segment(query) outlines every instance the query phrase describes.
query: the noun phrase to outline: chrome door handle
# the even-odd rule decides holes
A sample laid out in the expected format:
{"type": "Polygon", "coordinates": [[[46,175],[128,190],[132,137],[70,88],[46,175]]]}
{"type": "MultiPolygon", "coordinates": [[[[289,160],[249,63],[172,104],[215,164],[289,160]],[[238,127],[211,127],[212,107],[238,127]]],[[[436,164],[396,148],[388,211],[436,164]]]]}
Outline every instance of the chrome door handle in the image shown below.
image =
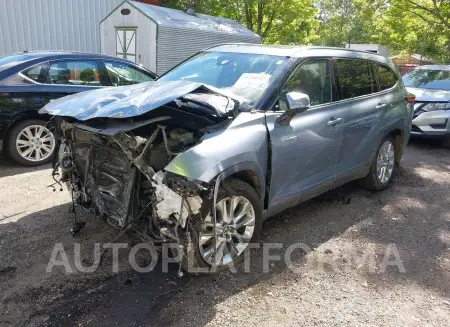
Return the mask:
{"type": "Polygon", "coordinates": [[[387,104],[385,103],[380,103],[375,107],[378,111],[379,110],[387,108],[387,104]]]}
{"type": "Polygon", "coordinates": [[[332,126],[338,124],[342,121],[342,118],[337,118],[333,117],[327,122],[327,126],[332,126]]]}

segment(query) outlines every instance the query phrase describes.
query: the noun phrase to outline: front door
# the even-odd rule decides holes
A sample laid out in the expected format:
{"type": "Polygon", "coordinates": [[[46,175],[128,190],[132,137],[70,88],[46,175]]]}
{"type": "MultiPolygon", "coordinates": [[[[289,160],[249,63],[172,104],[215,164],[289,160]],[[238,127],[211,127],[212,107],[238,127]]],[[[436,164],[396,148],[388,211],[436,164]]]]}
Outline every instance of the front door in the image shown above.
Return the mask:
{"type": "Polygon", "coordinates": [[[342,114],[344,109],[340,106],[333,103],[333,92],[334,88],[331,59],[311,59],[301,64],[296,68],[283,88],[274,111],[266,113],[267,126],[270,134],[271,150],[271,172],[269,196],[269,215],[273,214],[318,194],[330,188],[334,180],[336,164],[342,135],[343,125],[342,114]],[[308,110],[293,117],[289,125],[285,126],[279,124],[277,120],[287,108],[286,97],[286,92],[301,92],[309,95],[311,106],[308,110]]]}

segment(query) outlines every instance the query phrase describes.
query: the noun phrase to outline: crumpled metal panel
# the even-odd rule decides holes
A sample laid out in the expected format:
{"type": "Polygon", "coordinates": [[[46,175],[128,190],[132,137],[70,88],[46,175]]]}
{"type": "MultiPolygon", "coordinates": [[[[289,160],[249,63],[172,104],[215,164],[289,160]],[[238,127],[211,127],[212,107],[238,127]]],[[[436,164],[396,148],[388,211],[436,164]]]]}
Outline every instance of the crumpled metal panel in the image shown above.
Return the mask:
{"type": "MultiPolygon", "coordinates": [[[[66,116],[76,118],[77,120],[84,121],[95,118],[126,118],[138,116],[160,107],[185,95],[202,88],[211,92],[222,94],[222,92],[216,88],[199,83],[180,80],[181,81],[160,81],[137,84],[129,86],[105,88],[80,93],[58,99],[49,103],[38,112],[55,116],[66,116]]],[[[224,113],[229,107],[225,104],[224,113]]],[[[219,112],[221,108],[217,108],[219,112]]]]}
{"type": "MultiPolygon", "coordinates": [[[[81,181],[84,186],[86,194],[92,198],[92,204],[97,213],[101,215],[106,215],[120,226],[124,227],[127,223],[130,207],[130,197],[135,179],[135,169],[130,162],[123,151],[115,150],[109,148],[91,144],[78,139],[78,143],[73,143],[73,152],[75,165],[81,181]]],[[[83,133],[77,132],[78,136],[83,133]]],[[[89,135],[83,132],[85,136],[89,135]]]]}

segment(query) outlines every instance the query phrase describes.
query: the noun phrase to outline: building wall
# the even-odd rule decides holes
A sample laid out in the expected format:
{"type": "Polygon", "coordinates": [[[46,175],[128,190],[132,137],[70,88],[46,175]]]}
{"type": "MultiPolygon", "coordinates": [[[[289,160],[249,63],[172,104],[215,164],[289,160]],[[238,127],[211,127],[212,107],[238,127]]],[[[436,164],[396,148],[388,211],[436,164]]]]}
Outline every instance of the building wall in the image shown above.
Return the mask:
{"type": "Polygon", "coordinates": [[[99,25],[101,20],[124,0],[0,0],[0,57],[6,56],[16,52],[40,50],[59,50],[89,52],[100,52],[100,38],[99,25]]]}
{"type": "Polygon", "coordinates": [[[171,68],[198,52],[206,48],[225,43],[251,43],[260,44],[260,38],[257,36],[249,36],[241,34],[221,33],[184,28],[159,25],[158,30],[157,59],[157,74],[161,75],[171,68]]]}
{"type": "Polygon", "coordinates": [[[100,25],[101,43],[101,53],[107,55],[116,56],[116,27],[136,27],[136,62],[143,65],[152,71],[156,73],[157,69],[156,64],[156,49],[157,25],[150,19],[132,6],[127,3],[124,3],[108,16],[100,25]],[[130,9],[130,14],[126,15],[121,15],[121,10],[125,8],[130,9]]]}

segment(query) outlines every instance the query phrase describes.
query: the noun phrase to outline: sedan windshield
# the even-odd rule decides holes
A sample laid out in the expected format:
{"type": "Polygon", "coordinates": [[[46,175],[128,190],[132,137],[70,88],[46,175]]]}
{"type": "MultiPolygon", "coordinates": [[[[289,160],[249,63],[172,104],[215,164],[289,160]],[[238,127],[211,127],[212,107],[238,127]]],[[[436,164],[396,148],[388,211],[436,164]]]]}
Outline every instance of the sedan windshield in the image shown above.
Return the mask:
{"type": "Polygon", "coordinates": [[[240,97],[244,98],[246,103],[250,104],[257,100],[267,88],[272,78],[275,74],[286,61],[285,57],[257,54],[218,52],[205,52],[197,55],[163,75],[159,80],[164,81],[186,80],[206,84],[232,93],[240,97]]]}
{"type": "Polygon", "coordinates": [[[450,71],[446,70],[433,70],[421,69],[417,69],[409,72],[403,76],[403,82],[406,87],[418,88],[429,89],[446,90],[450,90],[450,71]]]}

